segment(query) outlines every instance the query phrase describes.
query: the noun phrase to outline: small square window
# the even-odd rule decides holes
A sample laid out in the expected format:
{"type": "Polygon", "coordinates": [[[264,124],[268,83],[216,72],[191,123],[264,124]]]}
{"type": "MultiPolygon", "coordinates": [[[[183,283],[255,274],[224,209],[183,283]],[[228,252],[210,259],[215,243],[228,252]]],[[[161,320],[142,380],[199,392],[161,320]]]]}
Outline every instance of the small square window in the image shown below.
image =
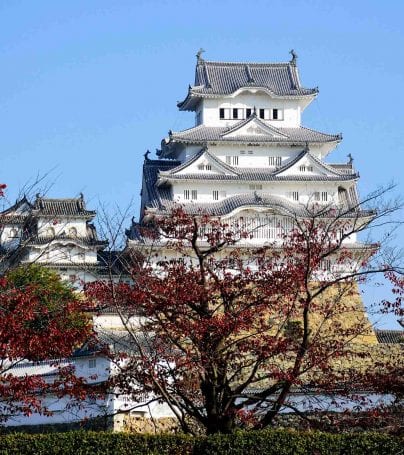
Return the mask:
{"type": "Polygon", "coordinates": [[[219,191],[217,190],[213,190],[212,194],[213,196],[213,200],[218,200],[219,198],[219,191]]]}
{"type": "Polygon", "coordinates": [[[292,199],[295,201],[299,201],[299,192],[295,191],[293,192],[292,193],[292,199]]]}
{"type": "Polygon", "coordinates": [[[88,366],[90,368],[96,368],[96,359],[89,359],[88,366]]]}
{"type": "Polygon", "coordinates": [[[190,198],[190,191],[188,190],[184,190],[184,198],[185,200],[189,200],[190,198]]]}
{"type": "Polygon", "coordinates": [[[197,190],[192,190],[191,193],[191,199],[193,200],[197,200],[197,190]]]}
{"type": "Polygon", "coordinates": [[[222,119],[230,119],[230,112],[231,112],[230,108],[220,108],[219,111],[219,118],[222,119]]]}

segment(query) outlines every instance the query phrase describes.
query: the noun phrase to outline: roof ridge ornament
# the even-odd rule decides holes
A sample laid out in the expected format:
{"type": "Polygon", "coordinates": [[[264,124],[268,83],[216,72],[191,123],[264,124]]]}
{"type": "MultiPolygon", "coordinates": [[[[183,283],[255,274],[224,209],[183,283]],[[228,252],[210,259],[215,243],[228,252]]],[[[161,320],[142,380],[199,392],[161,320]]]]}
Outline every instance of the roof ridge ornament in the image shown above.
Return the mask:
{"type": "Polygon", "coordinates": [[[353,155],[352,157],[351,153],[348,153],[347,158],[348,156],[349,162],[348,160],[348,164],[352,165],[352,164],[354,160],[353,155]]]}
{"type": "Polygon", "coordinates": [[[206,52],[203,48],[200,48],[196,55],[197,60],[197,64],[205,62],[204,61],[204,58],[203,60],[202,55],[205,51],[206,52]]]}
{"type": "Polygon", "coordinates": [[[254,83],[255,81],[251,74],[251,72],[250,68],[248,64],[247,65],[246,63],[245,68],[247,75],[248,83],[254,83]]]}
{"type": "Polygon", "coordinates": [[[291,54],[292,58],[290,61],[290,64],[295,65],[296,65],[298,56],[294,50],[295,49],[292,49],[288,52],[291,54]]]}
{"type": "Polygon", "coordinates": [[[150,153],[151,152],[147,149],[148,150],[144,153],[143,157],[144,155],[144,160],[146,161],[150,161],[150,159],[148,157],[150,153]]]}

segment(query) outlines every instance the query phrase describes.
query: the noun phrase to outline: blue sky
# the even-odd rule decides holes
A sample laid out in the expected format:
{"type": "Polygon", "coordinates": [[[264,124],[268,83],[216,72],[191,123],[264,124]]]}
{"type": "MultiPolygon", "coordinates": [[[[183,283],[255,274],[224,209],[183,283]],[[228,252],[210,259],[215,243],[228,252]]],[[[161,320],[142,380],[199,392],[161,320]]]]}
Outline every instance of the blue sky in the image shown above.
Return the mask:
{"type": "MultiPolygon", "coordinates": [[[[48,194],[54,197],[73,197],[83,190],[89,206],[96,207],[100,203],[125,207],[132,201],[134,215],[138,214],[142,156],[146,149],[154,151],[169,129],[179,130],[193,125],[192,114],[177,112],[176,101],[184,98],[189,83],[193,82],[196,51],[203,46],[206,59],[233,61],[284,61],[289,59],[289,50],[294,48],[299,56],[298,62],[302,81],[308,87],[319,86],[320,94],[304,114],[303,121],[306,126],[330,133],[343,132],[344,140],[330,158],[333,162],[345,161],[348,153],[352,154],[361,176],[360,191],[365,194],[379,185],[394,181],[398,184],[395,194],[403,194],[402,170],[404,163],[403,129],[404,83],[404,29],[402,25],[404,1],[320,1],[219,1],[59,0],[14,1],[0,0],[0,181],[8,184],[10,201],[27,181],[52,170],[47,180],[54,183],[48,194]]],[[[379,291],[369,291],[367,302],[377,297],[379,291]]],[[[403,234],[395,242],[401,245],[403,234]]]]}

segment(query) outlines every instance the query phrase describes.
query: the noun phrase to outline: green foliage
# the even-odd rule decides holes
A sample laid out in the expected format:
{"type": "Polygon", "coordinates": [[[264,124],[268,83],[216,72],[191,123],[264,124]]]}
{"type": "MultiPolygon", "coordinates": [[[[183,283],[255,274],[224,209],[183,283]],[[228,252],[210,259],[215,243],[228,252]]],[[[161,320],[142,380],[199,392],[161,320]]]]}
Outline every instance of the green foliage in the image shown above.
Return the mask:
{"type": "Polygon", "coordinates": [[[272,455],[377,455],[398,455],[403,453],[404,438],[374,433],[346,434],[335,434],[316,432],[299,432],[283,430],[266,430],[253,432],[241,432],[230,435],[217,435],[206,437],[194,437],[182,435],[141,435],[121,433],[95,432],[74,432],[31,435],[18,433],[0,436],[0,455],[22,454],[49,455],[63,454],[86,455],[94,454],[105,455],[121,455],[125,454],[138,455],[227,455],[256,455],[261,454],[272,455]]]}
{"type": "Polygon", "coordinates": [[[83,315],[80,311],[65,312],[67,306],[78,302],[79,297],[68,283],[61,280],[58,274],[54,271],[36,264],[31,264],[13,269],[6,274],[7,283],[12,286],[22,291],[29,291],[33,296],[37,298],[43,310],[38,315],[36,318],[28,323],[29,329],[34,330],[41,331],[45,330],[52,319],[64,312],[64,318],[65,328],[84,329],[88,324],[88,318],[83,315]]]}

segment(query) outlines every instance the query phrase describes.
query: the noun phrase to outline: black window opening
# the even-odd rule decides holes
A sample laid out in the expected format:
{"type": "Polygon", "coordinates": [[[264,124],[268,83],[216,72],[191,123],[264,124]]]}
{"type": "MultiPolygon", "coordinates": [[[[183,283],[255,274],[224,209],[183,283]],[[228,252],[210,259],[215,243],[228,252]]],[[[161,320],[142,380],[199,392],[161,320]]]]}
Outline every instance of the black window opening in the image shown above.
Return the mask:
{"type": "Polygon", "coordinates": [[[233,108],[233,119],[238,119],[238,110],[237,108],[233,108]]]}
{"type": "Polygon", "coordinates": [[[275,120],[279,119],[279,114],[278,116],[279,112],[278,114],[278,109],[273,109],[273,119],[275,120]]]}
{"type": "Polygon", "coordinates": [[[265,117],[265,109],[259,109],[259,117],[262,119],[266,118],[265,117]]]}
{"type": "Polygon", "coordinates": [[[251,116],[252,110],[251,108],[247,108],[246,111],[246,116],[247,118],[251,116]]]}
{"type": "Polygon", "coordinates": [[[224,119],[225,117],[225,112],[224,108],[220,108],[220,119],[224,119]]]}

